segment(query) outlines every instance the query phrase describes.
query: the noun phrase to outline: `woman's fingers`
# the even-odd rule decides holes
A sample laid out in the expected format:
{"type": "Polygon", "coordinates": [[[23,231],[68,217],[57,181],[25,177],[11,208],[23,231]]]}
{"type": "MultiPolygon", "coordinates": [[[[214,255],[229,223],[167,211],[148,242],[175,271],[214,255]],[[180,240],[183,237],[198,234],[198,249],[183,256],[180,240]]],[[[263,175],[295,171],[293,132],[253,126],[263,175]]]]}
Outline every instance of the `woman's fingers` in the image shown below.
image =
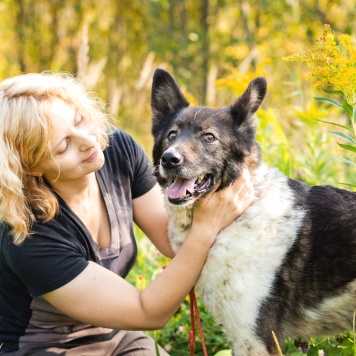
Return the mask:
{"type": "Polygon", "coordinates": [[[215,186],[213,190],[199,200],[193,216],[195,222],[204,222],[211,225],[218,232],[229,224],[244,212],[253,201],[254,191],[249,171],[245,168],[240,177],[233,182],[229,187],[217,191],[219,184],[215,186]]]}

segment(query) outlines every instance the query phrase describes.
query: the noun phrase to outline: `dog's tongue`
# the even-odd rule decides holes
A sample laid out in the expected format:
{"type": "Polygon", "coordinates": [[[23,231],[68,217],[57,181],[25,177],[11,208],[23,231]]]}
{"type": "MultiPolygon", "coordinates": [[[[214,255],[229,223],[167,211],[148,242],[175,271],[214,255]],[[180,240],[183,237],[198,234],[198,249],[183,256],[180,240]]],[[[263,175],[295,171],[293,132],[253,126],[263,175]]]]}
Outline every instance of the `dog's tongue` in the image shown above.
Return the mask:
{"type": "Polygon", "coordinates": [[[176,177],[175,181],[172,184],[168,189],[167,194],[168,192],[168,197],[171,199],[177,199],[182,197],[186,195],[188,190],[188,192],[193,193],[194,189],[194,186],[196,178],[192,178],[188,180],[180,177],[176,177]]]}

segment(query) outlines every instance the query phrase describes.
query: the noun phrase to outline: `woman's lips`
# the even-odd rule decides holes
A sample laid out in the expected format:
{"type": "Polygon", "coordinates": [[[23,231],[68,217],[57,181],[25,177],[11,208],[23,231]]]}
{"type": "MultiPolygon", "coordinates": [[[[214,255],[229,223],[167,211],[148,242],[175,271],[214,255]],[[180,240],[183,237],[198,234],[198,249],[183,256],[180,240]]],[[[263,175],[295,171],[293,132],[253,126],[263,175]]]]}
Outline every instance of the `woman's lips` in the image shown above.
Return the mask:
{"type": "Polygon", "coordinates": [[[98,150],[95,150],[88,158],[83,161],[84,162],[90,162],[94,160],[96,159],[94,158],[96,158],[98,154],[98,150]]]}

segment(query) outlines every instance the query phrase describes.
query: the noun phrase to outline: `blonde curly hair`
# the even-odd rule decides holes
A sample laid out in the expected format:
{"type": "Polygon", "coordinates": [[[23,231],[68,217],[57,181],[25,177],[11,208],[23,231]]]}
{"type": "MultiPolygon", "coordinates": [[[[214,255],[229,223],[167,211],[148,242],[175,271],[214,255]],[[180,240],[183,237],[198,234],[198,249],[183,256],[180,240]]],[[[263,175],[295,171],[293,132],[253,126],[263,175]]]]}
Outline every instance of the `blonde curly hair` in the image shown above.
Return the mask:
{"type": "Polygon", "coordinates": [[[12,227],[13,242],[19,246],[31,233],[31,226],[39,219],[46,222],[53,219],[58,210],[58,201],[46,183],[30,173],[42,159],[47,159],[51,154],[51,141],[55,128],[52,123],[51,116],[51,107],[54,99],[60,99],[69,104],[74,106],[78,112],[88,117],[97,128],[97,137],[102,149],[108,146],[108,131],[109,121],[105,111],[104,103],[94,94],[88,91],[70,75],[64,73],[56,74],[46,72],[39,74],[25,74],[7,79],[0,83],[0,223],[7,223],[12,227]]]}

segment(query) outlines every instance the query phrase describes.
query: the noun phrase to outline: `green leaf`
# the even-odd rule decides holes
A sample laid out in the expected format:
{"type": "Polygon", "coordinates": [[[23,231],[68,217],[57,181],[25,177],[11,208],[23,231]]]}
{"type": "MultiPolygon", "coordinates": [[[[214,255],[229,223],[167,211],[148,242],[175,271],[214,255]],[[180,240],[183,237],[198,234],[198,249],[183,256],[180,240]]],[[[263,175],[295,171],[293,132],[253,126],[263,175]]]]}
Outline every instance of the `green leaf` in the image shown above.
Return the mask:
{"type": "Polygon", "coordinates": [[[356,147],[348,145],[337,143],[339,146],[345,149],[356,153],[356,147]]]}
{"type": "Polygon", "coordinates": [[[314,97],[315,100],[328,103],[333,105],[339,108],[343,108],[342,104],[335,100],[330,99],[321,97],[314,97]]]}
{"type": "Polygon", "coordinates": [[[332,134],[332,135],[340,137],[354,144],[356,144],[355,138],[354,140],[352,137],[345,134],[341,132],[329,131],[328,129],[328,133],[332,134]]]}
{"type": "Polygon", "coordinates": [[[323,89],[323,91],[329,94],[331,94],[344,95],[344,93],[342,91],[338,90],[331,90],[323,89]]]}
{"type": "Polygon", "coordinates": [[[342,106],[345,112],[351,117],[353,116],[353,108],[345,99],[342,104],[342,106]]]}
{"type": "Polygon", "coordinates": [[[336,184],[345,186],[356,187],[356,185],[354,184],[341,182],[337,182],[333,181],[335,182],[329,182],[331,183],[336,185],[336,184]]]}
{"type": "Polygon", "coordinates": [[[154,331],[154,338],[155,350],[156,356],[160,356],[160,353],[158,345],[156,331],[154,331]]]}
{"type": "Polygon", "coordinates": [[[352,129],[350,127],[343,125],[333,122],[323,120],[317,119],[316,120],[318,121],[329,124],[335,125],[347,130],[352,132],[352,129]]]}
{"type": "Polygon", "coordinates": [[[356,163],[353,162],[349,160],[338,157],[326,155],[320,155],[320,157],[328,158],[331,159],[345,163],[356,166],[356,163]]]}

